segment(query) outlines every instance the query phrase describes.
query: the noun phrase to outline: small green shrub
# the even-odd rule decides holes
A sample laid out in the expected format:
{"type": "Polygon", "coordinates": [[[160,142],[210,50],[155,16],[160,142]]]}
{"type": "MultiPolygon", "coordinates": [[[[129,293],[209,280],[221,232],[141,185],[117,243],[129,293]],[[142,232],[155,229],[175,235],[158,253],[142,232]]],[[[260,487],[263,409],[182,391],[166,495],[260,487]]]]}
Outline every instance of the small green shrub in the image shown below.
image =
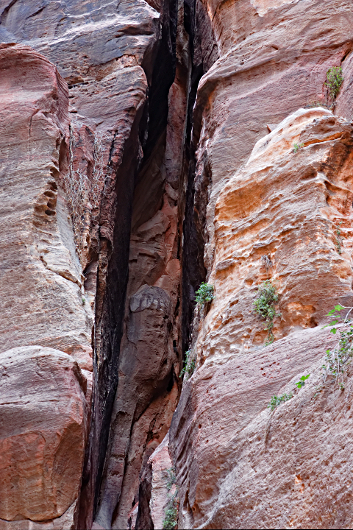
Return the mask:
{"type": "Polygon", "coordinates": [[[305,375],[307,376],[302,376],[298,382],[296,383],[295,383],[298,388],[299,389],[300,389],[305,386],[305,382],[310,376],[310,374],[305,375]]]}
{"type": "Polygon", "coordinates": [[[189,350],[185,352],[185,354],[184,365],[180,373],[179,377],[181,377],[187,373],[190,377],[194,372],[196,367],[196,363],[195,359],[190,359],[192,352],[193,351],[189,350]]]}
{"type": "Polygon", "coordinates": [[[327,72],[325,85],[327,86],[328,92],[332,100],[336,98],[339,92],[344,79],[342,69],[341,67],[331,67],[327,72]]]}
{"type": "Polygon", "coordinates": [[[268,340],[266,341],[266,345],[273,343],[274,339],[273,331],[275,317],[282,315],[276,312],[275,305],[278,301],[278,295],[276,291],[276,287],[272,284],[270,280],[267,280],[259,287],[257,299],[254,301],[255,311],[257,313],[267,322],[267,326],[263,329],[268,332],[268,340]]]}
{"type": "Polygon", "coordinates": [[[294,153],[297,153],[299,150],[300,149],[304,147],[304,143],[298,144],[294,143],[293,150],[294,153]]]}
{"type": "Polygon", "coordinates": [[[289,393],[291,394],[284,394],[281,396],[275,396],[277,395],[272,396],[271,400],[268,406],[272,411],[278,406],[282,403],[287,401],[291,399],[293,397],[293,393],[289,393]]]}
{"type": "Polygon", "coordinates": [[[169,495],[169,493],[173,486],[176,482],[176,477],[174,468],[166,469],[166,486],[168,491],[168,501],[165,510],[165,514],[163,524],[163,530],[177,530],[178,506],[178,502],[177,498],[178,492],[177,487],[173,495],[169,495]]]}
{"type": "Polygon", "coordinates": [[[166,484],[168,491],[170,491],[173,485],[176,484],[176,477],[174,468],[173,467],[166,470],[166,476],[167,474],[166,480],[167,480],[166,484]]]}
{"type": "Polygon", "coordinates": [[[214,286],[207,283],[202,283],[196,293],[196,295],[195,299],[198,305],[203,306],[207,303],[212,301],[214,298],[214,286]]]}
{"type": "Polygon", "coordinates": [[[177,501],[175,497],[171,497],[168,502],[165,512],[165,515],[163,523],[163,530],[176,530],[177,526],[177,518],[178,512],[177,505],[177,501]]]}
{"type": "Polygon", "coordinates": [[[353,357],[353,321],[349,317],[353,307],[349,308],[339,304],[327,314],[334,319],[325,327],[330,326],[331,328],[330,332],[336,335],[337,331],[336,325],[340,322],[349,325],[349,327],[339,331],[339,338],[335,348],[326,350],[325,364],[322,365],[323,373],[322,371],[323,383],[325,383],[328,375],[333,376],[338,383],[341,390],[344,390],[344,385],[340,378],[342,378],[345,371],[345,366],[349,364],[353,357]],[[340,316],[340,312],[344,309],[349,309],[344,319],[340,316]]]}

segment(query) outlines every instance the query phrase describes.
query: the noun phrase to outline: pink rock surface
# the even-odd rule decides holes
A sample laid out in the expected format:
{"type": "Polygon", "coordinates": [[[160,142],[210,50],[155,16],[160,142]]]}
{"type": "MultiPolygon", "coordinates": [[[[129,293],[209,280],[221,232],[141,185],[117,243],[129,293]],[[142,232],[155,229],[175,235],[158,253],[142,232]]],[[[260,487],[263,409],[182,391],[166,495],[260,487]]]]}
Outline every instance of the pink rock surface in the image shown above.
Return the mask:
{"type": "Polygon", "coordinates": [[[73,524],[74,511],[80,489],[90,401],[92,360],[91,337],[92,313],[84,297],[82,270],[75,250],[73,228],[62,185],[67,172],[68,100],[67,86],[53,64],[27,46],[2,44],[0,48],[0,131],[1,174],[0,241],[1,263],[0,288],[2,307],[0,326],[1,342],[0,365],[1,380],[0,391],[0,510],[1,528],[26,528],[36,522],[47,522],[47,528],[63,528],[73,524]]]}
{"type": "Polygon", "coordinates": [[[180,526],[190,528],[284,528],[289,527],[322,528],[351,527],[353,517],[347,505],[350,494],[351,476],[350,439],[352,420],[350,409],[351,369],[346,372],[344,392],[332,378],[322,385],[322,371],[326,350],[337,342],[337,337],[322,329],[327,313],[339,300],[348,306],[352,305],[352,281],[351,234],[353,175],[350,162],[352,156],[352,124],[322,108],[299,110],[286,118],[268,135],[257,142],[247,162],[222,189],[215,206],[214,235],[215,246],[210,281],[215,286],[215,298],[208,313],[201,311],[197,338],[193,346],[193,356],[198,359],[196,371],[184,386],[170,432],[170,444],[180,486],[180,526]],[[279,294],[278,309],[282,316],[275,318],[274,335],[279,339],[267,347],[263,321],[255,314],[253,305],[262,281],[270,279],[279,294]],[[268,406],[273,395],[290,394],[295,396],[272,412],[268,406]],[[307,373],[310,378],[304,389],[298,390],[295,383],[307,373]],[[347,237],[338,242],[337,226],[341,226],[347,237]]]}
{"type": "MultiPolygon", "coordinates": [[[[76,362],[68,355],[57,350],[35,346],[10,349],[0,354],[0,372],[1,376],[0,401],[0,528],[26,528],[26,523],[20,521],[26,519],[36,522],[47,522],[52,519],[61,518],[76,501],[80,489],[86,433],[87,404],[85,395],[87,391],[87,381],[76,362]]],[[[67,517],[62,519],[56,527],[61,528],[73,523],[73,508],[67,517]]]]}
{"type": "Polygon", "coordinates": [[[0,221],[0,246],[2,265],[0,288],[2,303],[2,317],[0,321],[1,347],[2,351],[15,347],[33,344],[52,347],[71,354],[85,370],[92,370],[91,330],[92,326],[92,315],[88,305],[83,305],[84,298],[82,270],[75,250],[72,225],[62,185],[67,169],[68,97],[66,84],[49,61],[29,48],[19,45],[14,46],[0,45],[0,124],[1,136],[0,140],[2,183],[0,221]]]}

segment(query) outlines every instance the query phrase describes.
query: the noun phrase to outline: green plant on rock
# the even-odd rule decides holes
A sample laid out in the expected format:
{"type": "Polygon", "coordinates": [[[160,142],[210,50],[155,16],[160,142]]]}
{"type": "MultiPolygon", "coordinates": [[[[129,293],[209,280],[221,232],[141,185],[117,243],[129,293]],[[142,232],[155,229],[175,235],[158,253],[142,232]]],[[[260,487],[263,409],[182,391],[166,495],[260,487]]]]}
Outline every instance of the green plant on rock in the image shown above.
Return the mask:
{"type": "Polygon", "coordinates": [[[268,335],[266,345],[273,343],[274,339],[273,330],[275,317],[281,316],[281,314],[276,312],[275,305],[278,301],[279,297],[276,290],[276,287],[272,284],[270,280],[266,280],[259,288],[257,297],[255,301],[254,300],[255,312],[258,314],[267,322],[267,326],[263,329],[268,332],[268,335]]]}
{"type": "Polygon", "coordinates": [[[293,393],[289,393],[288,395],[286,394],[281,395],[283,396],[275,396],[277,395],[272,396],[271,400],[268,406],[272,411],[278,406],[282,403],[287,401],[291,399],[293,397],[293,393]]]}
{"type": "Polygon", "coordinates": [[[304,147],[304,143],[299,144],[295,143],[294,142],[293,151],[295,153],[297,153],[300,149],[304,147]]]}
{"type": "Polygon", "coordinates": [[[306,380],[310,377],[310,374],[305,375],[307,376],[302,376],[298,382],[296,383],[295,383],[298,389],[300,389],[305,386],[305,385],[306,380]]]}
{"type": "Polygon", "coordinates": [[[181,377],[186,374],[190,376],[194,373],[196,366],[196,361],[195,359],[191,359],[192,351],[193,350],[189,350],[185,352],[185,354],[184,365],[180,373],[179,377],[181,377]]]}
{"type": "Polygon", "coordinates": [[[198,290],[197,290],[195,299],[198,305],[202,307],[203,306],[207,303],[210,302],[214,299],[214,286],[207,283],[201,283],[201,284],[198,290]]]}
{"type": "Polygon", "coordinates": [[[177,498],[178,492],[176,484],[176,477],[174,468],[166,469],[166,485],[168,492],[168,500],[166,505],[164,518],[163,525],[163,530],[176,530],[177,526],[178,510],[178,500],[177,498]],[[170,495],[170,492],[173,486],[175,484],[175,489],[174,493],[170,495]]]}
{"type": "Polygon", "coordinates": [[[330,326],[331,328],[330,332],[334,334],[339,333],[339,338],[337,343],[333,349],[328,349],[326,352],[325,362],[322,366],[323,372],[322,371],[323,383],[325,383],[328,376],[332,376],[337,382],[341,390],[344,390],[344,385],[342,380],[346,367],[351,361],[353,357],[353,322],[350,316],[353,307],[346,307],[339,304],[327,314],[334,319],[325,327],[330,326]],[[340,322],[348,326],[343,329],[338,330],[336,326],[340,322]],[[345,309],[348,310],[344,319],[340,316],[341,311],[345,309]]]}
{"type": "Polygon", "coordinates": [[[337,96],[339,92],[344,79],[342,69],[341,67],[331,67],[327,72],[326,76],[326,80],[325,84],[328,90],[328,94],[333,101],[337,96]]]}
{"type": "Polygon", "coordinates": [[[178,515],[177,500],[175,497],[171,497],[168,501],[168,503],[165,510],[165,514],[163,524],[163,530],[175,530],[177,527],[177,517],[178,515]]]}

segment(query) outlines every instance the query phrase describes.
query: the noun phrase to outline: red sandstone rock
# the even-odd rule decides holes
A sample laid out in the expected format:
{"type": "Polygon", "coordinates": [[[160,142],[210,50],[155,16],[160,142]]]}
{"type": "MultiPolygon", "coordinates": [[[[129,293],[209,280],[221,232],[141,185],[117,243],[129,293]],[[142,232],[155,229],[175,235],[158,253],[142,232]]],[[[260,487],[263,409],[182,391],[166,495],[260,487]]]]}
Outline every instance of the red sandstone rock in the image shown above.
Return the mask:
{"type": "Polygon", "coordinates": [[[75,251],[71,221],[64,194],[61,186],[66,170],[66,136],[68,132],[68,96],[66,84],[49,61],[29,48],[22,46],[0,45],[0,124],[1,134],[0,143],[2,179],[0,247],[3,272],[0,279],[0,288],[2,303],[2,317],[0,321],[0,331],[2,339],[2,351],[15,347],[34,344],[53,347],[70,354],[87,370],[92,370],[91,336],[92,316],[88,304],[83,306],[84,298],[82,270],[75,251]]]}
{"type": "MultiPolygon", "coordinates": [[[[27,528],[24,519],[36,522],[47,522],[52,519],[63,518],[53,528],[67,528],[73,522],[73,508],[79,492],[83,462],[86,432],[87,405],[85,395],[87,391],[87,381],[76,362],[68,355],[57,350],[35,346],[10,349],[0,354],[0,478],[0,529],[27,528]],[[64,517],[67,511],[69,517],[64,517]]],[[[49,524],[45,528],[53,527],[49,524]]]]}
{"type": "Polygon", "coordinates": [[[339,299],[345,305],[352,305],[351,221],[352,217],[353,178],[351,160],[353,155],[352,128],[350,123],[322,108],[301,109],[287,118],[256,144],[248,161],[223,188],[215,206],[214,237],[215,246],[210,281],[215,287],[215,298],[208,313],[200,323],[198,336],[193,348],[197,354],[199,367],[184,387],[170,433],[173,460],[177,468],[180,487],[181,525],[194,528],[319,527],[352,526],[352,514],[345,504],[350,496],[351,463],[349,446],[351,369],[347,374],[344,394],[333,380],[317,391],[322,381],[321,370],[327,348],[336,343],[338,338],[321,329],[326,314],[339,299]],[[253,305],[260,283],[269,278],[278,289],[280,317],[275,318],[274,335],[277,340],[267,348],[263,321],[255,314],[253,305]],[[272,396],[293,393],[294,397],[273,412],[267,408],[272,396]],[[311,374],[304,390],[298,391],[295,384],[303,374],[311,374]],[[337,241],[338,222],[347,237],[339,249],[337,241]]]}
{"type": "Polygon", "coordinates": [[[62,186],[67,169],[68,101],[67,87],[55,68],[47,59],[28,47],[2,44],[0,48],[0,129],[1,185],[0,234],[1,266],[0,289],[2,305],[0,324],[1,343],[0,364],[0,419],[0,510],[1,528],[28,528],[29,521],[48,522],[47,528],[67,528],[72,522],[80,487],[89,413],[86,400],[90,403],[92,359],[91,344],[92,313],[84,297],[82,270],[75,249],[72,225],[62,186]]]}

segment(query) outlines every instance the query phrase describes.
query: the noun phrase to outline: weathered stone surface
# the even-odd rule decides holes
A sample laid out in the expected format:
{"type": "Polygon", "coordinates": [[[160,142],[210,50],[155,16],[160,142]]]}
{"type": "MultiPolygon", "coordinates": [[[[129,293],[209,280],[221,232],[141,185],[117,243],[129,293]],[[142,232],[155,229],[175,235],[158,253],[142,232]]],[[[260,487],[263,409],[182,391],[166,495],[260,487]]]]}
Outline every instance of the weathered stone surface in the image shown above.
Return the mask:
{"type": "Polygon", "coordinates": [[[0,48],[0,156],[1,160],[0,221],[0,239],[1,261],[0,289],[2,304],[0,331],[2,342],[0,357],[1,384],[0,388],[1,410],[0,443],[1,447],[0,514],[1,527],[28,528],[28,521],[48,521],[48,528],[62,528],[72,524],[74,511],[80,489],[91,391],[92,364],[91,332],[93,320],[89,305],[85,303],[82,270],[76,252],[72,225],[63,188],[68,166],[68,92],[66,84],[48,60],[27,46],[2,44],[0,48]]]}
{"type": "MultiPolygon", "coordinates": [[[[36,346],[29,346],[8,350],[0,354],[0,477],[0,528],[26,528],[27,523],[19,521],[26,519],[36,522],[45,522],[63,516],[76,501],[80,489],[86,433],[87,405],[85,395],[87,391],[87,381],[76,362],[68,355],[58,350],[36,346]]],[[[73,508],[70,517],[60,521],[61,525],[52,526],[48,524],[47,528],[68,528],[73,522],[73,508]]]]}
{"type": "MultiPolygon", "coordinates": [[[[175,358],[171,328],[178,296],[179,262],[176,258],[178,243],[176,189],[178,185],[177,165],[181,163],[186,102],[185,87],[175,122],[178,146],[168,140],[172,156],[178,151],[179,160],[173,160],[173,188],[164,190],[165,175],[161,178],[155,173],[148,176],[148,167],[157,166],[159,153],[164,159],[165,137],[176,135],[173,131],[166,133],[169,88],[173,81],[175,64],[176,1],[152,2],[124,0],[118,3],[102,2],[97,6],[95,2],[60,1],[54,4],[46,0],[39,5],[36,0],[25,1],[4,2],[0,6],[1,37],[10,42],[22,41],[44,54],[57,65],[59,71],[69,84],[70,116],[67,162],[69,171],[63,180],[75,231],[75,244],[85,276],[87,299],[96,316],[94,339],[97,365],[91,443],[84,479],[84,493],[82,499],[82,526],[90,525],[95,502],[99,495],[100,475],[103,469],[111,412],[118,381],[119,348],[122,332],[127,282],[132,206],[136,172],[143,158],[150,160],[137,182],[145,181],[134,193],[141,205],[133,206],[138,227],[153,218],[159,209],[163,210],[152,224],[158,225],[157,234],[148,237],[157,239],[150,245],[157,265],[157,273],[153,272],[158,287],[173,297],[169,308],[166,350],[161,354],[175,358]],[[143,220],[138,216],[142,209],[143,220]]],[[[170,415],[165,417],[164,435],[175,404],[174,386],[167,391],[173,393],[172,406],[161,407],[170,415]]],[[[174,371],[169,359],[167,369],[174,371]]],[[[139,236],[139,245],[143,244],[143,236],[139,236]]],[[[154,406],[154,416],[160,414],[154,406]]]]}
{"type": "Polygon", "coordinates": [[[256,144],[248,161],[223,188],[215,206],[214,236],[215,246],[210,281],[215,287],[215,298],[208,313],[200,323],[194,351],[197,355],[199,368],[184,387],[170,433],[172,450],[180,484],[181,524],[186,527],[207,528],[303,527],[350,527],[353,515],[346,507],[350,486],[349,430],[351,426],[349,398],[350,374],[347,375],[347,392],[342,393],[337,384],[329,382],[315,398],[315,388],[322,380],[320,373],[327,347],[338,339],[317,327],[325,321],[325,315],[337,300],[352,306],[352,260],[350,250],[353,188],[352,157],[352,125],[323,108],[299,109],[256,144]],[[269,278],[278,288],[280,317],[275,320],[274,335],[281,340],[264,348],[266,334],[264,324],[254,312],[253,305],[259,283],[269,278]],[[266,408],[272,396],[292,392],[296,392],[293,399],[272,413],[266,408]],[[303,374],[311,374],[304,391],[297,392],[295,384],[303,374]],[[346,237],[339,245],[337,238],[338,225],[346,237]],[[323,486],[327,472],[332,474],[328,486],[323,486]],[[302,146],[295,152],[293,144],[302,146]]]}
{"type": "Polygon", "coordinates": [[[225,183],[248,158],[257,140],[268,133],[267,125],[277,124],[297,109],[318,101],[326,103],[326,72],[332,66],[344,65],[350,56],[353,41],[352,24],[353,13],[350,2],[343,0],[324,2],[313,0],[306,4],[304,17],[302,2],[252,2],[245,0],[234,2],[200,0],[211,18],[214,35],[220,57],[202,78],[199,85],[197,101],[194,114],[194,139],[198,144],[197,157],[196,188],[201,194],[205,183],[212,182],[208,189],[209,196],[200,200],[208,203],[205,263],[209,271],[211,266],[213,250],[212,229],[215,202],[225,183]]]}
{"type": "Polygon", "coordinates": [[[152,452],[163,439],[168,429],[178,398],[180,383],[179,375],[181,351],[179,347],[180,321],[180,245],[181,202],[183,195],[183,187],[180,177],[182,164],[187,110],[187,88],[188,70],[187,37],[182,29],[184,16],[183,2],[179,2],[178,22],[176,78],[169,91],[170,111],[165,116],[164,128],[156,139],[137,176],[132,211],[132,227],[130,243],[129,272],[124,328],[118,368],[119,380],[114,406],[102,490],[102,499],[96,520],[102,527],[126,528],[136,519],[140,471],[152,452]]]}
{"type": "Polygon", "coordinates": [[[68,109],[67,88],[51,63],[31,49],[21,46],[1,45],[0,52],[1,77],[0,81],[1,177],[0,245],[2,262],[1,267],[0,287],[2,302],[2,317],[0,323],[3,351],[14,347],[35,344],[57,348],[72,355],[84,369],[92,370],[91,337],[92,317],[89,307],[83,304],[84,298],[82,270],[75,251],[71,221],[61,185],[65,173],[66,149],[65,139],[68,129],[68,109]]]}

